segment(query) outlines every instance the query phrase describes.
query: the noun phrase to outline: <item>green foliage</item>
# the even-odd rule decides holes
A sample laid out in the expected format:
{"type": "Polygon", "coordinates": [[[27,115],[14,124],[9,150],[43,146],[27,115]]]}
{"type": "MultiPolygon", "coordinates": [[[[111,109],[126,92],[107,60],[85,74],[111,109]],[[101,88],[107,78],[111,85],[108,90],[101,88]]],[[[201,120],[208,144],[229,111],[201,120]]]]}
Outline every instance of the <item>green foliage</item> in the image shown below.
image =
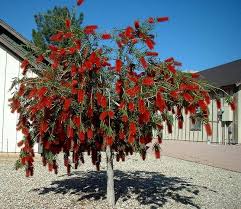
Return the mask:
{"type": "Polygon", "coordinates": [[[67,7],[54,7],[54,8],[55,9],[49,10],[45,13],[40,13],[34,16],[37,28],[32,30],[32,38],[35,45],[37,47],[41,49],[46,50],[48,45],[52,43],[49,38],[58,31],[63,31],[65,28],[65,19],[70,18],[72,23],[75,27],[79,27],[82,24],[83,20],[83,13],[79,13],[78,18],[75,12],[71,13],[67,7]]]}

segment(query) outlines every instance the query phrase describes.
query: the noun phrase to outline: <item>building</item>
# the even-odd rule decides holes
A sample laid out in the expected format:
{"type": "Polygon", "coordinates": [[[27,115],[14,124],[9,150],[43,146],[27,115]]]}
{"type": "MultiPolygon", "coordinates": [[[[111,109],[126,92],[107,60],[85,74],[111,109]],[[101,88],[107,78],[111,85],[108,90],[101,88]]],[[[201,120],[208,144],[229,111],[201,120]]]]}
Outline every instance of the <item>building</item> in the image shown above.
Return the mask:
{"type": "Polygon", "coordinates": [[[213,85],[222,89],[230,95],[235,97],[237,107],[235,111],[233,112],[227,103],[225,103],[223,98],[225,93],[219,92],[222,98],[221,100],[222,104],[222,110],[220,111],[217,110],[216,101],[212,100],[209,106],[210,115],[209,116],[209,120],[212,126],[213,134],[208,137],[202,124],[199,120],[193,125],[190,118],[190,115],[184,115],[184,122],[183,129],[181,130],[177,128],[177,122],[174,118],[174,126],[172,134],[168,134],[166,127],[164,127],[163,135],[163,139],[168,140],[182,140],[200,142],[207,142],[223,144],[230,143],[234,144],[241,143],[241,59],[235,61],[212,68],[198,72],[202,77],[207,80],[213,85]]]}
{"type": "MultiPolygon", "coordinates": [[[[20,68],[21,62],[26,54],[26,53],[21,45],[29,43],[29,42],[12,28],[4,22],[5,21],[0,20],[0,152],[18,152],[21,150],[17,146],[17,142],[22,138],[22,134],[16,131],[17,114],[11,114],[10,108],[8,104],[8,100],[11,96],[11,92],[9,92],[12,82],[12,78],[21,76],[21,70],[20,68]]],[[[37,150],[37,147],[34,148],[37,150]]]]}

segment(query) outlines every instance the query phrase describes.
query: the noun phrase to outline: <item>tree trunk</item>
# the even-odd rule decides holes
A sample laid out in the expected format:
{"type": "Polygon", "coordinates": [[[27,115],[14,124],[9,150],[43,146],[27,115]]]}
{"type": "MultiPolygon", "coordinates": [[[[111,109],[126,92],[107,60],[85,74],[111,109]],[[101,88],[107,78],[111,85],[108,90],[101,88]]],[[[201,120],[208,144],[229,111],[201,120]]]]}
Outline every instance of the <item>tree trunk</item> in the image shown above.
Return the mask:
{"type": "Polygon", "coordinates": [[[106,152],[107,168],[107,200],[111,207],[113,208],[115,204],[115,200],[114,183],[114,179],[113,162],[113,157],[110,146],[109,144],[106,148],[106,152]]]}

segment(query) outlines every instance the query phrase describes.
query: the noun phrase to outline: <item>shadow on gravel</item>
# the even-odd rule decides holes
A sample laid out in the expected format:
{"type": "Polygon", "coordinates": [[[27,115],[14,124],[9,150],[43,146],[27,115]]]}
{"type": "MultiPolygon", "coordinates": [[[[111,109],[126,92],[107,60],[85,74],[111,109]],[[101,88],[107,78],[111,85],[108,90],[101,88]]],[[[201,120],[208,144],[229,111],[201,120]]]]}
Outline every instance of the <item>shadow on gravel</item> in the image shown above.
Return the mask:
{"type": "MultiPolygon", "coordinates": [[[[210,190],[206,187],[199,186],[190,184],[189,182],[177,177],[169,177],[156,172],[146,172],[142,171],[126,172],[115,170],[115,186],[116,200],[121,199],[119,200],[126,201],[133,195],[136,200],[142,205],[149,205],[151,209],[158,208],[166,204],[169,200],[173,200],[179,203],[192,206],[196,208],[201,208],[196,204],[194,202],[195,196],[199,195],[199,189],[210,190]]],[[[41,195],[49,193],[74,194],[78,196],[80,201],[84,199],[93,199],[97,200],[106,198],[106,174],[103,170],[99,172],[93,171],[87,173],[78,171],[72,173],[70,178],[52,182],[49,187],[34,189],[36,191],[41,195]]]]}

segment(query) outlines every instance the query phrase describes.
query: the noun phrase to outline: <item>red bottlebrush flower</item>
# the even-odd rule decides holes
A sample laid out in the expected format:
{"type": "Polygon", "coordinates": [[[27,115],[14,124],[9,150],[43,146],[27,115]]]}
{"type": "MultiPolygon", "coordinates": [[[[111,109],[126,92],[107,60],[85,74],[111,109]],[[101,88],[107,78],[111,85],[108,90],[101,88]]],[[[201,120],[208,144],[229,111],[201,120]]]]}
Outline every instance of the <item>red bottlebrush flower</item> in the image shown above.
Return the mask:
{"type": "Polygon", "coordinates": [[[178,91],[175,90],[170,92],[170,96],[174,98],[174,99],[178,99],[178,91]]]}
{"type": "Polygon", "coordinates": [[[71,25],[71,23],[70,19],[66,19],[65,21],[65,25],[67,29],[69,29],[71,25]]]}
{"type": "Polygon", "coordinates": [[[27,97],[28,98],[30,99],[35,96],[38,91],[36,88],[33,88],[29,93],[27,97]]]}
{"type": "Polygon", "coordinates": [[[148,38],[148,39],[145,40],[145,42],[149,49],[152,50],[154,49],[155,42],[152,40],[148,38]]]}
{"type": "Polygon", "coordinates": [[[26,169],[26,171],[25,176],[28,177],[30,176],[30,169],[26,169]]]}
{"type": "Polygon", "coordinates": [[[168,121],[167,123],[167,127],[169,135],[170,134],[172,133],[172,123],[171,125],[168,121]]]}
{"type": "Polygon", "coordinates": [[[87,112],[87,116],[88,118],[92,118],[94,114],[93,108],[89,107],[88,106],[87,112]]]}
{"type": "Polygon", "coordinates": [[[80,127],[81,122],[81,118],[78,116],[74,116],[72,120],[74,124],[76,127],[80,127]]]}
{"type": "Polygon", "coordinates": [[[136,38],[132,38],[134,39],[131,39],[132,44],[134,44],[138,43],[138,40],[136,38]]]}
{"type": "Polygon", "coordinates": [[[88,25],[90,26],[86,26],[84,29],[84,33],[88,35],[90,34],[94,34],[96,29],[99,27],[96,25],[88,25]]]}
{"type": "Polygon", "coordinates": [[[42,157],[42,162],[43,166],[46,166],[47,165],[47,161],[45,157],[43,155],[42,157]]]}
{"type": "Polygon", "coordinates": [[[154,78],[149,76],[145,77],[142,81],[142,84],[145,86],[152,86],[154,83],[154,78]]]}
{"type": "Polygon", "coordinates": [[[82,140],[82,143],[85,139],[85,133],[82,131],[81,130],[78,134],[78,136],[81,142],[82,140]]]}
{"type": "Polygon", "coordinates": [[[204,100],[200,100],[199,99],[198,104],[201,109],[201,110],[206,111],[207,109],[207,105],[204,100]]]}
{"type": "Polygon", "coordinates": [[[25,127],[21,129],[23,130],[22,131],[23,135],[28,136],[29,134],[29,129],[25,127]]]}
{"type": "MultiPolygon", "coordinates": [[[[196,112],[196,106],[192,105],[190,105],[189,107],[188,105],[188,110],[191,114],[195,114],[196,112]]],[[[202,110],[205,112],[206,112],[206,110],[202,110]]]]}
{"type": "Polygon", "coordinates": [[[51,144],[53,144],[49,141],[45,141],[43,144],[44,149],[49,150],[50,150],[51,144]]]}
{"type": "Polygon", "coordinates": [[[141,144],[145,144],[145,138],[142,136],[141,135],[139,141],[141,144]]]}
{"type": "Polygon", "coordinates": [[[123,130],[119,132],[119,139],[124,140],[125,138],[125,134],[123,130]]]}
{"type": "Polygon", "coordinates": [[[200,74],[196,73],[191,73],[191,77],[195,79],[200,77],[200,74]]]}
{"type": "Polygon", "coordinates": [[[161,112],[163,112],[166,107],[166,104],[164,99],[161,93],[159,92],[158,91],[156,98],[156,105],[161,112]]]}
{"type": "Polygon", "coordinates": [[[154,19],[155,18],[150,17],[148,20],[149,23],[152,24],[155,22],[154,19]]]}
{"type": "Polygon", "coordinates": [[[134,24],[135,28],[137,29],[141,28],[140,27],[139,21],[135,21],[134,24]]]}
{"type": "Polygon", "coordinates": [[[63,48],[59,50],[59,54],[60,56],[64,56],[66,54],[66,50],[67,49],[63,48]]]}
{"type": "Polygon", "coordinates": [[[116,161],[119,162],[120,160],[120,156],[118,152],[116,155],[116,161]]]}
{"type": "Polygon", "coordinates": [[[60,33],[55,34],[50,37],[50,41],[58,42],[63,40],[63,32],[58,32],[60,33]]]}
{"type": "Polygon", "coordinates": [[[67,111],[69,108],[71,104],[72,100],[72,98],[67,98],[69,99],[65,99],[63,107],[64,111],[67,111]]]}
{"type": "Polygon", "coordinates": [[[128,116],[126,115],[122,115],[121,120],[123,122],[127,122],[128,120],[128,116]]]}
{"type": "Polygon", "coordinates": [[[106,108],[107,106],[107,100],[105,96],[102,96],[100,101],[100,105],[102,108],[106,108]]]}
{"type": "Polygon", "coordinates": [[[129,26],[129,27],[126,28],[125,32],[125,36],[129,38],[132,38],[133,36],[133,32],[134,32],[133,28],[129,26]]]}
{"type": "Polygon", "coordinates": [[[221,100],[220,99],[216,99],[216,101],[217,109],[221,109],[221,100]]]}
{"type": "Polygon", "coordinates": [[[155,155],[156,159],[160,159],[160,150],[158,149],[159,150],[155,150],[155,155]]]}
{"type": "Polygon", "coordinates": [[[79,7],[82,3],[83,5],[84,0],[77,0],[77,4],[79,7]]]}
{"type": "Polygon", "coordinates": [[[174,65],[177,66],[182,66],[182,63],[177,61],[174,61],[174,65]]]}
{"type": "Polygon", "coordinates": [[[78,83],[78,81],[76,80],[72,80],[72,87],[76,87],[78,83]]]}
{"type": "Polygon", "coordinates": [[[100,120],[103,121],[104,121],[107,116],[108,116],[108,112],[105,111],[101,113],[99,117],[100,120]]]}
{"type": "Polygon", "coordinates": [[[144,123],[148,123],[150,120],[150,112],[146,109],[143,114],[142,113],[140,117],[143,117],[141,118],[144,123]]]}
{"type": "Polygon", "coordinates": [[[111,35],[106,33],[107,34],[102,34],[101,38],[105,40],[111,39],[111,35]]]}
{"type": "Polygon", "coordinates": [[[88,128],[87,133],[87,137],[88,139],[92,139],[93,137],[93,130],[90,128],[88,128]]]}
{"type": "Polygon", "coordinates": [[[71,165],[69,163],[67,166],[67,175],[70,176],[71,170],[71,165]]]}
{"type": "Polygon", "coordinates": [[[165,88],[161,87],[159,89],[160,92],[164,92],[165,90],[165,88]]]}
{"type": "Polygon", "coordinates": [[[73,134],[73,129],[69,124],[67,127],[67,137],[69,138],[73,138],[74,132],[73,134]]]}
{"type": "Polygon", "coordinates": [[[58,51],[58,47],[54,45],[50,45],[48,46],[51,51],[54,52],[58,51]]]}
{"type": "Polygon", "coordinates": [[[107,112],[107,113],[111,120],[112,119],[114,118],[114,112],[110,110],[110,111],[107,112]]]}
{"type": "Polygon", "coordinates": [[[113,141],[113,137],[111,136],[105,136],[106,145],[112,145],[113,141]]]}
{"type": "Polygon", "coordinates": [[[138,109],[141,114],[143,114],[146,110],[145,103],[143,99],[141,97],[138,101],[138,109]]]}
{"type": "Polygon", "coordinates": [[[161,22],[168,21],[170,19],[167,17],[159,17],[158,19],[157,17],[157,22],[161,22]]]}
{"type": "Polygon", "coordinates": [[[146,56],[158,56],[158,53],[156,52],[146,52],[146,56]]]}
{"type": "Polygon", "coordinates": [[[206,123],[205,125],[205,129],[208,136],[212,136],[212,129],[210,123],[206,123]]]}
{"type": "Polygon", "coordinates": [[[135,83],[137,83],[139,79],[137,76],[133,75],[132,76],[129,72],[127,75],[128,79],[135,83]]]}
{"type": "Polygon", "coordinates": [[[116,67],[115,68],[116,72],[120,73],[121,71],[122,65],[122,61],[118,59],[116,61],[116,67]]]}
{"type": "Polygon", "coordinates": [[[22,140],[18,142],[17,145],[19,147],[21,147],[24,143],[24,141],[22,140]]]}
{"type": "Polygon", "coordinates": [[[102,108],[106,108],[107,104],[107,100],[105,96],[100,93],[97,93],[96,96],[98,106],[99,104],[102,108]]]}
{"type": "Polygon", "coordinates": [[[52,172],[53,168],[53,164],[52,163],[48,163],[48,171],[51,172],[52,172]]]}
{"type": "Polygon", "coordinates": [[[29,61],[25,59],[25,60],[22,61],[21,66],[20,66],[23,70],[22,74],[25,75],[27,71],[27,68],[29,64],[29,61]]]}
{"type": "Polygon", "coordinates": [[[20,67],[23,69],[26,69],[29,64],[29,61],[25,59],[26,60],[23,60],[20,67]]]}
{"type": "Polygon", "coordinates": [[[68,51],[70,55],[71,54],[72,55],[73,54],[77,51],[76,47],[70,47],[68,51]]]}
{"type": "Polygon", "coordinates": [[[139,86],[135,86],[135,87],[127,89],[126,91],[126,95],[127,94],[131,97],[135,97],[139,92],[140,91],[140,87],[139,86]]]}
{"type": "Polygon", "coordinates": [[[136,124],[134,122],[130,122],[129,127],[130,136],[131,135],[135,135],[136,133],[136,124]]]}
{"type": "Polygon", "coordinates": [[[207,104],[210,104],[210,97],[207,91],[203,91],[201,92],[207,104]]]}
{"type": "Polygon", "coordinates": [[[41,121],[39,128],[40,128],[40,133],[46,133],[48,129],[48,123],[45,121],[41,121]]]}
{"type": "MultiPolygon", "coordinates": [[[[192,85],[181,83],[179,89],[181,90],[185,90],[194,91],[199,89],[199,86],[195,84],[190,84],[192,85]]],[[[206,98],[206,95],[205,96],[206,98]]]]}
{"type": "Polygon", "coordinates": [[[122,86],[123,84],[121,80],[117,80],[115,87],[115,90],[117,94],[121,94],[123,91],[122,90],[122,86]]]}
{"type": "Polygon", "coordinates": [[[81,46],[81,41],[79,40],[75,40],[76,49],[80,50],[81,46]]]}
{"type": "Polygon", "coordinates": [[[125,102],[123,101],[121,101],[119,105],[119,109],[124,109],[125,107],[125,102]]]}
{"type": "Polygon", "coordinates": [[[51,65],[51,68],[55,70],[56,69],[57,69],[59,65],[58,61],[54,61],[51,65]]]}
{"type": "Polygon", "coordinates": [[[193,97],[188,93],[184,93],[183,96],[184,100],[190,103],[193,101],[193,97]]]}
{"type": "Polygon", "coordinates": [[[181,129],[183,128],[183,120],[179,119],[178,120],[178,128],[181,129]]]}
{"type": "Polygon", "coordinates": [[[146,69],[148,66],[148,64],[144,57],[142,57],[139,59],[141,64],[144,69],[146,69]]]}
{"type": "Polygon", "coordinates": [[[71,68],[71,76],[74,77],[76,75],[77,71],[77,67],[74,65],[72,65],[71,68]]]}
{"type": "Polygon", "coordinates": [[[77,92],[78,100],[79,103],[82,103],[84,100],[85,95],[85,91],[81,89],[80,88],[77,92]]]}
{"type": "Polygon", "coordinates": [[[161,144],[162,144],[162,137],[158,135],[158,143],[161,144]]]}
{"type": "Polygon", "coordinates": [[[131,135],[129,135],[128,139],[128,143],[133,144],[135,140],[135,136],[131,135]]]}
{"type": "Polygon", "coordinates": [[[234,100],[229,103],[229,104],[231,108],[232,111],[235,111],[236,109],[236,101],[234,100]]]}
{"type": "Polygon", "coordinates": [[[211,100],[209,95],[205,95],[205,100],[208,105],[210,104],[211,100]]]}
{"type": "Polygon", "coordinates": [[[43,55],[39,55],[36,59],[36,63],[40,63],[44,60],[44,56],[43,55]]]}
{"type": "Polygon", "coordinates": [[[174,62],[174,58],[172,57],[168,58],[164,61],[168,63],[170,62],[174,62]]]}
{"type": "Polygon", "coordinates": [[[118,41],[116,42],[119,48],[122,48],[124,44],[120,41],[118,41]]]}
{"type": "Polygon", "coordinates": [[[167,65],[168,70],[174,74],[176,74],[176,69],[171,65],[167,65]]]}
{"type": "Polygon", "coordinates": [[[23,84],[21,84],[18,92],[18,95],[21,96],[25,93],[25,85],[23,84]]]}
{"type": "Polygon", "coordinates": [[[73,36],[72,32],[68,32],[64,34],[63,33],[63,38],[66,39],[68,39],[72,37],[73,36]]]}
{"type": "Polygon", "coordinates": [[[69,163],[69,158],[68,157],[64,157],[64,166],[66,166],[67,167],[70,162],[69,163]]]}
{"type": "Polygon", "coordinates": [[[146,158],[146,151],[144,150],[142,150],[141,153],[142,160],[145,160],[146,158]]]}
{"type": "Polygon", "coordinates": [[[131,101],[128,105],[128,107],[129,111],[133,112],[135,109],[135,104],[132,102],[131,101]]]}

